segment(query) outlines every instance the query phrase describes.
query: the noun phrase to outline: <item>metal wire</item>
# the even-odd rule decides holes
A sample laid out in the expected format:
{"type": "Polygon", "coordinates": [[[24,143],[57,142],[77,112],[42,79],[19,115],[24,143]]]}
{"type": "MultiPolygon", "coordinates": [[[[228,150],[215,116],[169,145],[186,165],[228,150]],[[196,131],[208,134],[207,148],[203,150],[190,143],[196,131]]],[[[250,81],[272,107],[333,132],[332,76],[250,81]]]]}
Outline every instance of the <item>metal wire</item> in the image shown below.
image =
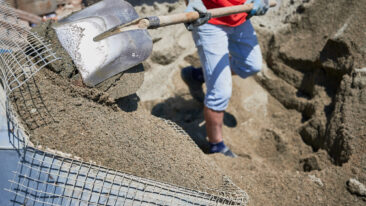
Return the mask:
{"type": "Polygon", "coordinates": [[[0,72],[1,78],[7,94],[11,93],[15,89],[19,87],[42,68],[59,59],[52,50],[50,45],[44,43],[45,41],[29,30],[29,26],[24,21],[20,21],[7,4],[1,0],[0,5],[0,72]]]}
{"type": "MultiPolygon", "coordinates": [[[[14,90],[20,87],[37,73],[41,69],[58,59],[52,50],[50,45],[45,44],[42,38],[31,32],[28,23],[19,19],[11,8],[4,0],[0,0],[0,74],[1,84],[5,91],[6,95],[6,113],[8,121],[9,141],[15,148],[23,148],[27,143],[27,136],[18,120],[17,116],[12,107],[9,97],[14,90]]],[[[24,102],[29,105],[29,98],[25,97],[24,102]]],[[[34,107],[40,110],[40,107],[34,107]]]]}
{"type": "Polygon", "coordinates": [[[18,165],[18,170],[14,172],[15,176],[11,181],[12,185],[8,191],[14,194],[13,202],[22,205],[245,205],[247,200],[247,194],[236,187],[228,180],[226,183],[231,189],[235,189],[235,193],[231,190],[218,190],[214,193],[201,192],[155,181],[115,171],[89,163],[79,161],[39,150],[28,146],[24,151],[24,155],[18,165]]]}

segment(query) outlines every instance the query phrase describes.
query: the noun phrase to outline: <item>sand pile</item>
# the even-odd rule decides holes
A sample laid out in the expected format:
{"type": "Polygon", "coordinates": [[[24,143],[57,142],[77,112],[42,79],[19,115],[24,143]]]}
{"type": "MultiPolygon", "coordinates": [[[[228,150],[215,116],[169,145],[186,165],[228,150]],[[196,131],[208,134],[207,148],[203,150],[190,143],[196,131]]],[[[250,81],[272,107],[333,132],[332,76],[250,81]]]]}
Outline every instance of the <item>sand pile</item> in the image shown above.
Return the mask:
{"type": "Polygon", "coordinates": [[[94,88],[86,88],[80,85],[80,77],[72,61],[60,45],[53,30],[51,21],[42,24],[33,30],[52,44],[57,54],[63,60],[52,63],[48,68],[42,70],[24,86],[16,90],[11,97],[15,107],[28,131],[33,143],[42,147],[58,150],[80,158],[85,161],[90,161],[103,166],[135,175],[181,186],[203,190],[207,188],[219,188],[222,183],[222,174],[214,163],[204,155],[189,137],[177,131],[170,125],[161,119],[153,116],[145,111],[136,110],[138,98],[135,93],[144,80],[143,66],[140,65],[122,74],[117,75],[94,88]]]}
{"type": "Polygon", "coordinates": [[[139,176],[187,187],[192,188],[219,187],[222,175],[217,169],[197,147],[190,138],[179,133],[162,120],[143,112],[124,112],[121,108],[127,106],[108,99],[108,94],[100,92],[96,89],[87,89],[72,85],[70,79],[66,79],[45,68],[24,86],[14,92],[12,99],[15,106],[30,134],[32,142],[45,148],[55,149],[79,157],[85,161],[90,161],[107,167],[139,176]]]}

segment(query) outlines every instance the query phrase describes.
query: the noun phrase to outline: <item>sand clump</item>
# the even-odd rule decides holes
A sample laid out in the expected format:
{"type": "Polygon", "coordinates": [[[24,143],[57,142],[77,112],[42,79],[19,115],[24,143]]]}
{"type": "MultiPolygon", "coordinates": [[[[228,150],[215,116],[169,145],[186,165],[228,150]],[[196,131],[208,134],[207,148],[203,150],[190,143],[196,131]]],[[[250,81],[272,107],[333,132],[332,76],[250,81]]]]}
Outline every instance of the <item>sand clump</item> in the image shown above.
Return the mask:
{"type": "MultiPolygon", "coordinates": [[[[36,33],[46,41],[46,42],[51,44],[53,49],[57,56],[61,58],[61,60],[52,62],[48,67],[48,68],[61,76],[72,80],[74,84],[81,84],[81,76],[78,72],[75,65],[70,57],[66,51],[62,46],[57,37],[55,30],[52,28],[54,24],[51,20],[46,22],[35,27],[31,30],[36,33]]],[[[116,75],[102,82],[95,86],[99,91],[103,92],[107,92],[111,98],[115,99],[119,99],[133,94],[140,88],[144,80],[144,67],[140,64],[126,71],[116,75]]]]}

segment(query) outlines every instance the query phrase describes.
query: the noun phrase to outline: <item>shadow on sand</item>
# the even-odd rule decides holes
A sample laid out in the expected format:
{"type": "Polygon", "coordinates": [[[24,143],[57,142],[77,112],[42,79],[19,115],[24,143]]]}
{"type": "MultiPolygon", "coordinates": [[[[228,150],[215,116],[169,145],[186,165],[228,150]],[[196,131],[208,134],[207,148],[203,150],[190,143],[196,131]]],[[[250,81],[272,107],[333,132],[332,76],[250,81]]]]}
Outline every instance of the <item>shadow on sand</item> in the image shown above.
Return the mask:
{"type": "MultiPolygon", "coordinates": [[[[203,152],[208,153],[209,149],[209,145],[206,137],[205,124],[202,104],[192,99],[187,99],[182,96],[175,96],[168,99],[163,102],[156,105],[152,108],[151,113],[152,115],[172,121],[184,129],[186,132],[203,152]]],[[[232,114],[225,112],[224,119],[224,124],[229,127],[237,127],[237,120],[232,114]]]]}

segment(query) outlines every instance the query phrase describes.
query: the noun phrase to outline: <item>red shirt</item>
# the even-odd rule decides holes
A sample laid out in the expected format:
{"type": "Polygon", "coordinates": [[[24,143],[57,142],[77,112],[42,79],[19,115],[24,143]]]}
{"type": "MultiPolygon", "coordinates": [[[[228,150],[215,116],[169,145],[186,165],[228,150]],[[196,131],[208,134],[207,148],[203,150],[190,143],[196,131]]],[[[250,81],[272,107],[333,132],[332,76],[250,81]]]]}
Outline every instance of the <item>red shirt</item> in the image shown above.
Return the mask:
{"type": "MultiPolygon", "coordinates": [[[[245,22],[246,21],[247,13],[241,13],[232,15],[229,16],[216,18],[212,18],[209,22],[209,23],[217,25],[224,25],[234,27],[239,25],[245,22]]],[[[203,0],[203,2],[207,8],[208,9],[218,8],[223,7],[234,6],[243,4],[247,1],[245,0],[203,0]]]]}

